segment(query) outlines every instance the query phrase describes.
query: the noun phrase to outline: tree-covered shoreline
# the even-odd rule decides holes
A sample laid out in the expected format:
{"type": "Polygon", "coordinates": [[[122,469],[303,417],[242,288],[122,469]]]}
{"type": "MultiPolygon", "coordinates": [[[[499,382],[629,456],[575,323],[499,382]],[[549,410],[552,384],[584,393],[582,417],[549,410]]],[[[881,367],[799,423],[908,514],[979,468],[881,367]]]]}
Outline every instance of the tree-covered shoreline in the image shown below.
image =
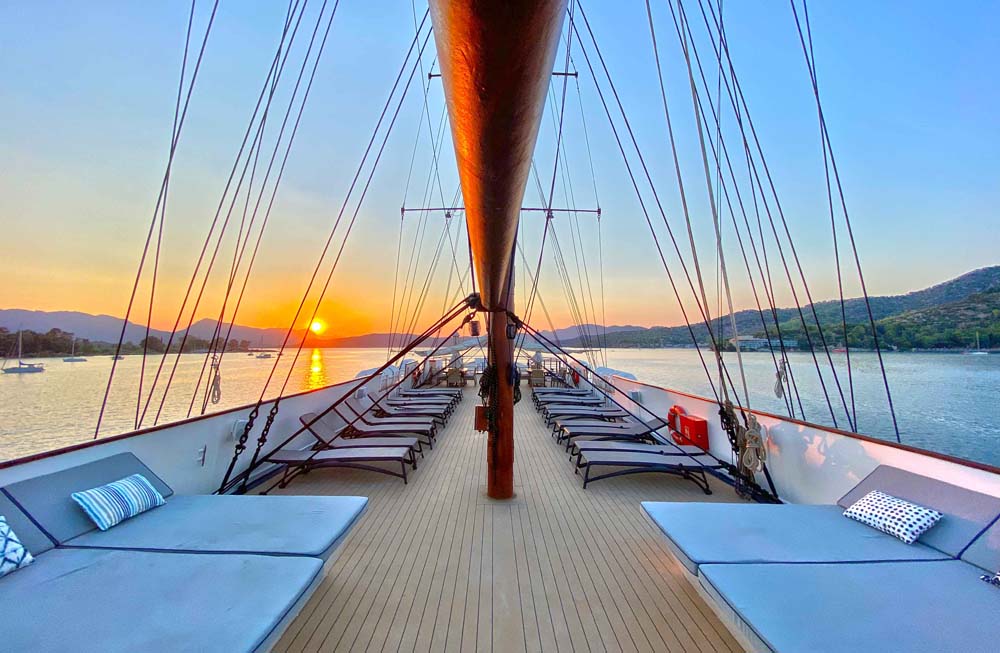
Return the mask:
{"type": "MultiPolygon", "coordinates": [[[[21,331],[23,358],[44,358],[69,356],[74,350],[74,334],[55,328],[43,333],[27,330],[21,331]]],[[[82,357],[108,355],[114,355],[117,344],[76,338],[75,347],[75,354],[82,357]]],[[[7,358],[17,357],[17,333],[0,326],[0,353],[7,358]]],[[[191,336],[184,342],[183,353],[195,353],[208,351],[212,343],[208,340],[191,336]]],[[[165,343],[158,337],[151,336],[146,344],[145,350],[149,353],[163,353],[166,349],[165,343]]],[[[124,355],[144,353],[143,341],[123,343],[120,353],[124,355]]],[[[233,338],[226,347],[226,351],[248,352],[253,348],[248,340],[237,341],[233,338]]],[[[177,338],[171,345],[170,352],[175,353],[180,350],[181,338],[177,338]]]]}

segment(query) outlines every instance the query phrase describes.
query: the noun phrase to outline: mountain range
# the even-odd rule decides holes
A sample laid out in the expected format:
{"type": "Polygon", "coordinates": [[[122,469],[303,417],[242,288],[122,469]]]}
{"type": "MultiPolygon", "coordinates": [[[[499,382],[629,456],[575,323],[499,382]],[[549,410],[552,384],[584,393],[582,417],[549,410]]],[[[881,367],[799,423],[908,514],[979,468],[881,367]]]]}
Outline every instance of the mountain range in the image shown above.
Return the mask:
{"type": "MultiPolygon", "coordinates": [[[[968,346],[959,342],[972,331],[980,331],[989,339],[996,329],[1000,338],[1000,265],[976,270],[928,288],[900,295],[869,297],[872,313],[880,329],[890,334],[907,332],[902,346],[968,346]]],[[[79,339],[108,343],[117,342],[122,328],[121,318],[73,311],[39,311],[19,309],[0,309],[0,327],[12,331],[20,329],[42,333],[57,329],[74,334],[79,339]]],[[[684,346],[692,343],[688,326],[665,326],[645,327],[629,325],[602,326],[588,323],[542,332],[566,346],[583,346],[587,334],[599,334],[603,344],[606,331],[608,347],[645,347],[684,346]]],[[[412,336],[375,333],[346,337],[315,338],[312,342],[321,347],[386,347],[391,339],[403,343],[412,336]]],[[[254,347],[279,347],[285,335],[286,328],[262,328],[235,325],[230,335],[231,339],[248,341],[254,347]]],[[[774,319],[768,310],[763,316],[757,310],[743,310],[734,315],[740,334],[764,334],[765,323],[771,336],[775,336],[774,319]]],[[[825,330],[829,328],[842,338],[840,301],[816,302],[813,308],[825,330]]],[[[868,322],[867,309],[863,298],[852,298],[843,303],[850,333],[868,322]]],[[[778,321],[786,338],[804,336],[797,308],[776,309],[778,321]]],[[[205,318],[191,326],[191,336],[206,340],[212,337],[217,321],[205,318]]],[[[139,343],[146,335],[145,326],[129,321],[125,333],[125,342],[139,343]]],[[[731,336],[729,317],[712,320],[713,331],[724,339],[731,336]]],[[[691,327],[700,343],[709,341],[708,330],[703,322],[691,327]]],[[[166,342],[170,334],[166,330],[150,329],[149,334],[166,342]]],[[[802,312],[812,324],[812,309],[805,305],[802,312]]],[[[304,332],[297,331],[289,344],[297,344],[304,332]]]]}
{"type": "MultiPolygon", "coordinates": [[[[872,315],[880,332],[896,333],[905,326],[912,332],[919,326],[925,331],[920,342],[907,337],[891,345],[906,348],[967,347],[978,329],[984,337],[994,333],[1000,338],[1000,314],[992,304],[1000,290],[1000,266],[992,266],[973,271],[931,287],[899,295],[869,297],[872,315]]],[[[705,323],[701,322],[690,326],[659,326],[647,328],[639,327],[628,329],[608,327],[607,347],[654,347],[691,345],[691,330],[700,344],[710,340],[705,323]]],[[[845,299],[844,309],[852,346],[871,346],[868,312],[863,298],[845,299]]],[[[837,299],[801,307],[811,334],[815,332],[813,307],[822,327],[843,341],[841,305],[837,299]]],[[[777,337],[774,318],[766,308],[764,315],[755,310],[745,310],[734,313],[737,330],[742,335],[764,335],[766,324],[768,336],[777,337]]],[[[784,338],[803,338],[802,321],[797,308],[780,308],[775,311],[784,338]]],[[[728,315],[711,320],[713,332],[723,342],[732,336],[730,321],[728,315]]],[[[565,339],[563,345],[582,345],[584,338],[565,339]]]]}

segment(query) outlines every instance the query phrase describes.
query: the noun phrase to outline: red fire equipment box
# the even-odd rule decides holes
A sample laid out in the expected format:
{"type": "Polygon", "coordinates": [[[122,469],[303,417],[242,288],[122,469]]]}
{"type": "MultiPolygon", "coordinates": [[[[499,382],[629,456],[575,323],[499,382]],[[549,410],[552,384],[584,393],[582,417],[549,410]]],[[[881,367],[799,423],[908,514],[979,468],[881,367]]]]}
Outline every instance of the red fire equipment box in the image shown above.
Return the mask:
{"type": "Polygon", "coordinates": [[[678,444],[687,445],[693,445],[705,450],[709,449],[708,428],[708,423],[706,419],[700,417],[687,414],[681,406],[675,404],[670,411],[668,417],[672,439],[678,444]]]}

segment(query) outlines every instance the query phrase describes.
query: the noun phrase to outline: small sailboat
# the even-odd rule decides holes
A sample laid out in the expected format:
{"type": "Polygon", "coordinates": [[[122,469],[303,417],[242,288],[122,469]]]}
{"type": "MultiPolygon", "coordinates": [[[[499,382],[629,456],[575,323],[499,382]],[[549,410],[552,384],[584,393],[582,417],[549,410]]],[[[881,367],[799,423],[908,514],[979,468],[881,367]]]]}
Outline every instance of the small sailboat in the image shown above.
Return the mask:
{"type": "Polygon", "coordinates": [[[977,329],[976,336],[976,345],[974,350],[965,351],[966,355],[987,355],[990,353],[988,351],[981,349],[979,333],[977,329]]]}
{"type": "Polygon", "coordinates": [[[18,365],[10,367],[3,367],[2,371],[6,374],[15,374],[38,373],[45,371],[43,364],[26,363],[21,360],[23,347],[21,330],[18,330],[18,365]]]}
{"type": "Polygon", "coordinates": [[[268,359],[272,358],[271,352],[263,350],[263,336],[261,336],[260,341],[260,348],[256,354],[256,359],[268,359]]]}
{"type": "Polygon", "coordinates": [[[68,357],[64,357],[62,361],[72,363],[81,362],[85,362],[88,360],[82,357],[76,356],[75,352],[75,348],[76,338],[74,338],[72,344],[71,355],[68,357]]]}

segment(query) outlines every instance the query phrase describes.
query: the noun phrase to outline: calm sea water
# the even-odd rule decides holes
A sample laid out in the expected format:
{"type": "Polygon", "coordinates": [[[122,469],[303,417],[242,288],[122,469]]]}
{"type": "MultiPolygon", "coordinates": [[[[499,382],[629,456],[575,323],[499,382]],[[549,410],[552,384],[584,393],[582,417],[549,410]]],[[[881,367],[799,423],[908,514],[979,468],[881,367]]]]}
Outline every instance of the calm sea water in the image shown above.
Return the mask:
{"type": "MultiPolygon", "coordinates": [[[[968,356],[957,354],[889,354],[884,356],[902,442],[1000,466],[1000,355],[968,356]]],[[[112,360],[101,356],[84,363],[66,363],[58,359],[46,360],[46,373],[25,375],[0,374],[0,459],[7,459],[92,439],[112,360]]],[[[607,365],[632,373],[645,382],[708,396],[712,393],[695,350],[608,350],[607,365]]],[[[353,378],[359,370],[377,366],[385,360],[385,349],[316,349],[304,352],[292,370],[286,393],[315,388],[353,378]]],[[[852,354],[854,398],[858,432],[894,440],[893,426],[875,354],[852,354]]],[[[208,412],[249,403],[258,398],[275,359],[258,359],[240,353],[224,358],[221,402],[208,405],[208,412]]],[[[101,431],[101,437],[132,430],[136,422],[136,404],[141,357],[129,356],[119,362],[101,431]]],[[[786,415],[785,403],[773,395],[775,370],[769,353],[743,353],[751,407],[786,415]]],[[[789,356],[807,420],[833,426],[812,358],[808,353],[796,353],[789,356]]],[[[158,423],[164,423],[186,417],[204,356],[189,354],[182,357],[158,423]]],[[[838,426],[849,430],[850,426],[826,358],[820,360],[838,426]]],[[[279,359],[279,368],[265,396],[276,396],[294,357],[289,353],[279,359]]],[[[834,353],[834,362],[847,405],[851,403],[845,356],[834,353]]],[[[162,397],[162,389],[156,392],[141,424],[152,426],[162,397]]],[[[155,372],[156,360],[147,360],[144,386],[147,390],[155,372]]],[[[735,354],[725,355],[734,379],[739,384],[735,354]]],[[[190,414],[200,414],[202,395],[198,395],[190,414]]]]}

